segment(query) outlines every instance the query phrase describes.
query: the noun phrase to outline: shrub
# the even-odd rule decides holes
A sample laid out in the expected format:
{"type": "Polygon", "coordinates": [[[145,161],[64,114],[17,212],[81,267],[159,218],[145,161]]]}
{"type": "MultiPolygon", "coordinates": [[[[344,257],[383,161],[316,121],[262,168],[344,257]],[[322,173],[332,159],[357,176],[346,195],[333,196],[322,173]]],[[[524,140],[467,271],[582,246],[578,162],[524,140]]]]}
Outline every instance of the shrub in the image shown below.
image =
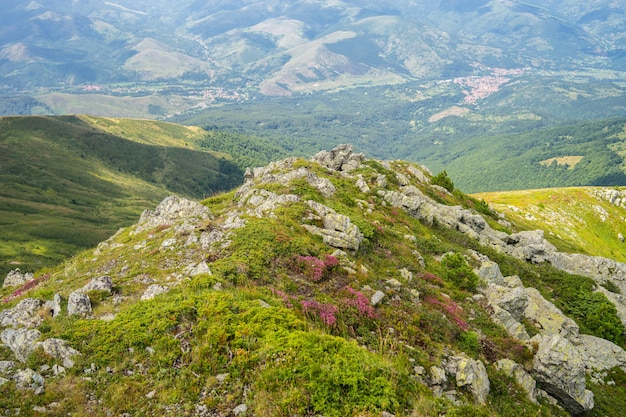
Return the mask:
{"type": "Polygon", "coordinates": [[[447,172],[444,170],[432,178],[431,182],[432,184],[440,186],[452,193],[454,190],[454,184],[450,178],[448,176],[447,172]]]}
{"type": "Polygon", "coordinates": [[[444,279],[453,283],[462,289],[475,292],[479,279],[480,278],[476,275],[460,253],[458,253],[445,255],[440,264],[445,268],[444,273],[444,279]]]}

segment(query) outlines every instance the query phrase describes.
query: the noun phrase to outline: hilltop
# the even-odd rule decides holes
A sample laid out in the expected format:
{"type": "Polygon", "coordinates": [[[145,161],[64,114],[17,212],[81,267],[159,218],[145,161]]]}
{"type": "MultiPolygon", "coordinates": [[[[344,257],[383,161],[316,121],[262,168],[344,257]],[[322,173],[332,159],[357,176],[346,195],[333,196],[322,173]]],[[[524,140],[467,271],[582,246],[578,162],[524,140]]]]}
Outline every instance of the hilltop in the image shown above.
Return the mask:
{"type": "Polygon", "coordinates": [[[208,134],[202,129],[146,120],[110,119],[84,116],[43,117],[0,117],[0,235],[0,271],[4,274],[16,267],[25,272],[56,264],[83,249],[94,246],[121,227],[130,225],[143,210],[152,207],[169,194],[175,193],[192,198],[202,198],[217,192],[230,189],[241,183],[243,171],[232,160],[230,154],[212,151],[201,144],[208,139],[208,134]]]}
{"type": "Polygon", "coordinates": [[[621,415],[626,397],[625,307],[622,300],[626,265],[609,259],[565,253],[544,238],[544,232],[520,229],[478,200],[460,193],[444,175],[433,176],[426,167],[406,162],[367,159],[345,144],[309,159],[289,158],[246,171],[243,186],[199,202],[172,196],[99,245],[54,268],[38,271],[34,277],[7,276],[0,322],[0,411],[30,415],[95,415],[286,416],[290,415],[439,416],[512,416],[621,415]]]}

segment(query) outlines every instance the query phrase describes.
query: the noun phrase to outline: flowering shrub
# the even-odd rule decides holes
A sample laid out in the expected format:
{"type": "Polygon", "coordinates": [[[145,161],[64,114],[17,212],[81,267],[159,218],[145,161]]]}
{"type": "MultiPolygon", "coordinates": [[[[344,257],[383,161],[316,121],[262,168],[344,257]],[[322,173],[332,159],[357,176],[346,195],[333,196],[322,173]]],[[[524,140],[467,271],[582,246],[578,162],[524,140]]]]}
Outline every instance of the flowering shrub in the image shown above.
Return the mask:
{"type": "Polygon", "coordinates": [[[447,299],[445,302],[433,297],[425,297],[423,301],[432,305],[438,306],[446,315],[456,323],[459,328],[465,331],[469,330],[469,325],[460,316],[462,312],[462,308],[451,299],[447,299]]]}
{"type": "Polygon", "coordinates": [[[274,289],[271,289],[272,293],[277,296],[280,297],[288,308],[292,308],[294,306],[291,302],[292,299],[295,299],[295,297],[287,295],[287,294],[282,291],[274,289]]]}
{"type": "Polygon", "coordinates": [[[377,312],[371,304],[369,299],[362,293],[348,286],[344,289],[352,296],[343,300],[342,304],[349,307],[353,307],[357,310],[358,315],[367,317],[371,319],[377,318],[378,315],[377,312]]]}
{"type": "Polygon", "coordinates": [[[19,297],[26,292],[31,289],[35,287],[40,283],[46,280],[50,277],[50,274],[47,274],[40,277],[31,280],[27,282],[15,291],[9,296],[2,300],[5,303],[9,302],[14,299],[19,297]]]}
{"type": "Polygon", "coordinates": [[[336,257],[329,255],[325,255],[323,260],[313,256],[295,256],[295,263],[298,270],[308,277],[311,281],[317,282],[326,277],[333,269],[339,265],[339,261],[336,257]]]}
{"type": "Polygon", "coordinates": [[[321,319],[324,324],[331,326],[335,324],[337,320],[336,315],[338,309],[335,305],[328,303],[320,303],[314,300],[302,300],[301,303],[303,310],[303,312],[308,313],[315,315],[321,319]]]}

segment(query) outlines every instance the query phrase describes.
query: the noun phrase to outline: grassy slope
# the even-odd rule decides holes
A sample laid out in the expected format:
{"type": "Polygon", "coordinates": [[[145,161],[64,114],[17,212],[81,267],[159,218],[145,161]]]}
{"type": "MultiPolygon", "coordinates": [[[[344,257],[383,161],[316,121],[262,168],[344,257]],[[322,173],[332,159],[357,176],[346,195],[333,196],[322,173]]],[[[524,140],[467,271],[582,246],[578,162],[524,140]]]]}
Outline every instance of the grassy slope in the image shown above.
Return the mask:
{"type": "Polygon", "coordinates": [[[241,171],[225,159],[224,155],[197,151],[202,132],[198,129],[148,121],[69,117],[21,117],[0,119],[0,155],[2,155],[0,173],[0,226],[0,278],[10,269],[18,266],[23,270],[34,269],[57,262],[80,249],[94,245],[109,236],[119,227],[130,224],[142,210],[153,207],[164,196],[174,193],[200,198],[221,190],[232,188],[240,182],[241,171]]]}
{"type": "MultiPolygon", "coordinates": [[[[348,255],[358,273],[349,274],[340,269],[327,268],[321,280],[293,260],[302,254],[322,259],[333,250],[302,227],[308,205],[300,202],[277,208],[276,217],[246,218],[246,227],[233,232],[230,247],[215,247],[209,254],[199,246],[183,245],[188,236],[178,236],[175,250],[163,250],[162,241],[176,236],[175,227],[160,227],[133,235],[131,227],[113,237],[97,254],[87,250],[58,267],[37,273],[51,276],[27,296],[49,299],[56,292],[64,297],[93,278],[107,273],[113,279],[115,296],[92,292],[95,318],[113,312],[117,317],[112,321],[48,316],[40,328],[44,338],[62,337],[83,353],[64,377],[48,379],[45,395],[16,391],[11,383],[0,387],[5,409],[21,407],[24,415],[33,415],[32,407],[58,403],[48,414],[164,416],[197,415],[199,406],[216,415],[231,415],[234,407],[244,402],[255,416],[325,415],[375,417],[385,410],[399,416],[566,416],[563,411],[546,403],[532,404],[512,380],[494,369],[493,361],[507,356],[523,363],[530,360],[530,352],[490,320],[484,305],[471,298],[472,292],[456,284],[459,274],[467,276],[467,266],[455,269],[438,260],[449,251],[467,254],[467,249],[488,250],[455,231],[427,226],[403,212],[384,204],[374,191],[367,196],[342,175],[313,167],[317,174],[328,179],[338,188],[334,197],[326,198],[305,182],[297,180],[284,187],[276,184],[258,186],[279,193],[294,193],[305,199],[314,199],[351,218],[367,237],[359,250],[348,255]],[[414,367],[436,365],[450,348],[486,362],[492,387],[486,406],[457,406],[447,400],[435,398],[414,376],[414,367]],[[182,280],[177,286],[172,279],[188,265],[206,259],[213,273],[182,280]],[[172,286],[172,291],[149,302],[136,302],[148,284],[146,278],[172,286]],[[369,305],[367,286],[385,291],[389,296],[374,309],[369,305]],[[335,323],[325,322],[320,309],[304,309],[304,305],[337,306],[335,323]],[[376,208],[371,212],[359,209],[354,200],[366,198],[376,208]],[[400,274],[399,267],[413,271],[412,280],[400,274]],[[396,288],[384,282],[393,277],[403,284],[396,288]],[[87,380],[82,370],[94,366],[87,380]],[[420,302],[416,303],[411,290],[418,291],[420,302]],[[416,250],[425,258],[422,266],[416,250]]],[[[559,304],[561,285],[591,281],[557,272],[545,266],[532,265],[487,251],[507,275],[518,274],[525,284],[539,286],[547,279],[555,291],[549,295],[559,304]]],[[[607,406],[589,416],[618,416],[626,385],[619,374],[616,387],[591,386],[607,406]]],[[[232,192],[210,197],[205,203],[216,217],[201,230],[219,226],[237,209],[238,200],[232,192]]],[[[358,171],[373,188],[379,174],[393,175],[375,162],[358,171]]],[[[476,203],[457,193],[452,196],[424,190],[444,203],[470,205],[476,203]]],[[[27,363],[34,369],[53,362],[43,354],[34,353],[27,363]]],[[[471,395],[463,388],[457,388],[460,397],[471,404],[471,395]]],[[[11,356],[0,346],[0,358],[11,356]]],[[[398,185],[391,180],[387,188],[398,189],[398,185]]],[[[1,297],[9,295],[12,290],[0,290],[1,297]]],[[[394,168],[403,170],[403,163],[394,163],[394,168]]],[[[311,165],[299,160],[299,166],[311,165]]]]}
{"type": "Polygon", "coordinates": [[[492,207],[501,212],[506,214],[506,218],[526,229],[541,229],[546,231],[546,237],[565,251],[578,252],[615,259],[626,263],[626,244],[618,239],[619,233],[626,237],[626,225],[624,221],[626,209],[612,204],[595,196],[593,192],[597,187],[573,187],[565,188],[496,192],[475,194],[474,197],[485,200],[492,207]],[[603,221],[600,212],[608,213],[603,221]]]}

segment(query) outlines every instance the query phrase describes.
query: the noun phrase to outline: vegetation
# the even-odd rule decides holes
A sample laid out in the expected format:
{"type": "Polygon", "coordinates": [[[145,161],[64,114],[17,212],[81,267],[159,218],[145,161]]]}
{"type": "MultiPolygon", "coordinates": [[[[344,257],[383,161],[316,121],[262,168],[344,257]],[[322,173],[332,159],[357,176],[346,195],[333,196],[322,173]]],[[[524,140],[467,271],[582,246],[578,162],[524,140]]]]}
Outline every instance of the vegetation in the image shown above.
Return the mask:
{"type": "MultiPolygon", "coordinates": [[[[106,273],[114,280],[114,294],[94,293],[94,318],[113,313],[112,321],[61,316],[52,318],[46,315],[40,328],[45,338],[60,337],[82,353],[63,377],[49,379],[43,395],[17,390],[12,382],[0,387],[0,411],[21,408],[21,415],[34,415],[33,407],[47,407],[49,415],[194,415],[198,410],[225,415],[241,404],[247,404],[249,414],[264,416],[322,415],[333,416],[352,415],[375,416],[384,411],[400,416],[438,416],[442,414],[464,416],[564,416],[563,410],[547,403],[533,404],[513,380],[495,370],[494,361],[507,357],[526,364],[533,352],[492,322],[484,306],[471,298],[479,283],[472,269],[468,249],[479,250],[501,265],[504,274],[518,274],[527,286],[535,286],[575,319],[583,331],[609,338],[624,347],[624,340],[615,331],[620,322],[605,298],[590,293],[591,280],[509,258],[486,248],[454,230],[427,226],[403,211],[382,204],[376,193],[367,196],[343,176],[313,167],[309,169],[330,180],[338,190],[333,197],[325,197],[317,190],[297,180],[287,186],[267,185],[275,193],[300,193],[354,219],[367,237],[359,249],[343,258],[301,225],[309,207],[300,201],[279,206],[270,217],[243,216],[246,225],[229,234],[229,245],[214,245],[207,249],[188,243],[190,234],[217,231],[238,205],[235,193],[216,194],[204,201],[215,216],[195,231],[177,232],[175,227],[163,226],[136,234],[128,227],[103,244],[97,254],[86,250],[60,266],[36,273],[37,282],[10,299],[11,289],[0,292],[8,308],[24,297],[50,298],[56,292],[64,298],[92,278],[106,273]],[[435,396],[420,382],[414,369],[436,365],[451,351],[461,351],[486,363],[492,386],[486,406],[476,405],[466,388],[457,388],[461,405],[435,396]],[[149,301],[139,301],[142,291],[152,282],[170,286],[172,290],[149,301]],[[188,265],[206,259],[212,272],[189,277],[183,272],[188,265]],[[384,302],[372,307],[370,295],[379,288],[388,294],[384,302]],[[357,204],[375,204],[376,211],[362,210],[357,204]],[[174,238],[173,251],[162,244],[174,238]]],[[[617,373],[614,387],[600,394],[602,415],[617,416],[609,401],[626,388],[617,373]]],[[[389,173],[380,163],[370,163],[359,171],[373,188],[379,169],[389,173]]],[[[28,362],[33,369],[54,363],[43,352],[33,353],[28,362]]],[[[474,201],[457,192],[445,196],[452,205],[474,201]]],[[[312,165],[300,159],[296,166],[312,165]]],[[[390,181],[389,189],[399,186],[390,181]]]]}
{"type": "Polygon", "coordinates": [[[55,264],[84,248],[93,246],[105,239],[121,227],[132,223],[144,209],[152,208],[169,193],[199,198],[232,188],[242,182],[242,171],[223,154],[198,151],[198,141],[204,138],[200,130],[158,122],[121,120],[69,116],[65,117],[14,117],[0,119],[0,148],[2,155],[0,202],[0,280],[11,269],[18,267],[24,272],[55,264]]]}

